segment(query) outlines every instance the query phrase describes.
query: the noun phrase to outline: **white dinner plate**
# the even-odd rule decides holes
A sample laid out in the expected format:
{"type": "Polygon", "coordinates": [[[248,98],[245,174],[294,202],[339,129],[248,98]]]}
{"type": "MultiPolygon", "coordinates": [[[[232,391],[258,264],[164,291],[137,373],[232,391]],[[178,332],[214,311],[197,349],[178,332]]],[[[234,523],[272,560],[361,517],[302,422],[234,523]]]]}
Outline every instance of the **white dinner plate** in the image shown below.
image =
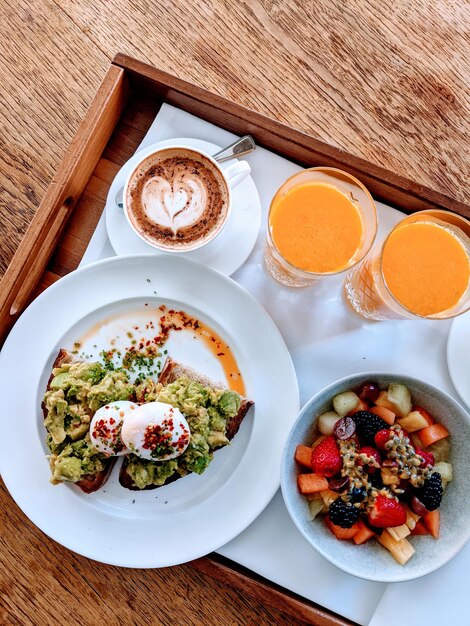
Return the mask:
{"type": "MultiPolygon", "coordinates": [[[[261,513],[279,486],[282,447],[300,407],[297,380],[289,352],[276,326],[258,302],[235,282],[218,272],[189,260],[163,255],[138,255],[102,260],[73,272],[50,287],[31,304],[13,328],[0,355],[1,431],[7,445],[2,446],[0,468],[3,479],[12,496],[25,513],[41,530],[61,544],[83,555],[105,563],[130,567],[163,567],[189,561],[215,550],[239,534],[261,513]],[[216,452],[214,459],[203,475],[192,475],[152,491],[134,492],[120,486],[115,465],[110,480],[98,491],[88,496],[73,484],[52,485],[46,456],[45,433],[40,405],[54,357],[60,347],[71,348],[78,337],[87,336],[81,350],[104,349],[107,339],[99,321],[132,317],[132,311],[150,311],[164,303],[173,308],[179,307],[211,326],[231,347],[245,381],[247,396],[255,401],[255,408],[249,412],[232,444],[216,452]]],[[[220,366],[208,350],[195,347],[194,335],[183,340],[184,333],[173,333],[182,336],[175,339],[169,353],[181,362],[219,380],[224,376],[220,366]]]]}
{"type": "Polygon", "coordinates": [[[450,376],[457,391],[462,400],[470,407],[470,312],[456,318],[452,323],[447,345],[447,359],[450,376]]]}
{"type": "MultiPolygon", "coordinates": [[[[231,213],[221,233],[213,240],[201,248],[183,253],[166,252],[163,254],[188,258],[218,270],[227,275],[233,274],[245,261],[253,249],[260,229],[261,219],[261,205],[257,189],[252,177],[248,176],[232,191],[232,208],[231,213]]],[[[116,199],[133,167],[146,155],[160,148],[173,145],[192,147],[213,154],[222,148],[214,143],[193,138],[174,138],[153,143],[134,154],[118,172],[111,185],[108,193],[105,210],[107,231],[110,242],[117,255],[123,255],[145,253],[162,253],[138,237],[130,227],[122,209],[117,206],[116,199]]],[[[234,161],[220,163],[222,169],[228,168],[234,161]]]]}

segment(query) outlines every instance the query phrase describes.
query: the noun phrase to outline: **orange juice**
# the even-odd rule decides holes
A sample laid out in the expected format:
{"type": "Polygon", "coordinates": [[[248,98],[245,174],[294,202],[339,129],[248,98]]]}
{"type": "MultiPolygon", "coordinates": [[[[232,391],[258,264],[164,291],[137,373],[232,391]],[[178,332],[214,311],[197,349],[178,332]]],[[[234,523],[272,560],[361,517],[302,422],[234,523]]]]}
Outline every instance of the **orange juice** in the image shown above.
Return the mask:
{"type": "Polygon", "coordinates": [[[463,244],[452,231],[452,226],[431,222],[414,221],[404,224],[393,231],[388,238],[384,246],[382,256],[382,274],[388,289],[400,304],[413,313],[423,316],[434,315],[455,307],[468,288],[470,277],[470,266],[468,254],[463,244]]]}
{"type": "Polygon", "coordinates": [[[341,271],[346,268],[361,248],[364,230],[364,225],[359,208],[353,200],[333,185],[317,181],[309,181],[291,187],[286,193],[275,197],[270,212],[270,226],[272,238],[277,249],[284,259],[293,266],[305,271],[315,273],[328,273],[341,271]]]}

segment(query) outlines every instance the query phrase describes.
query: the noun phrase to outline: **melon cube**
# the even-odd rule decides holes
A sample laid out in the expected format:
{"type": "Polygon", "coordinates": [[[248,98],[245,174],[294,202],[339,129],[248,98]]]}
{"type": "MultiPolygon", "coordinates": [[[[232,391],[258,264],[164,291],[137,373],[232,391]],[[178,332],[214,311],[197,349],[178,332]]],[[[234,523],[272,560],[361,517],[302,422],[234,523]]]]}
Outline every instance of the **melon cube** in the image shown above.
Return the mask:
{"type": "Polygon", "coordinates": [[[334,409],[339,416],[339,417],[343,417],[354,410],[360,403],[360,399],[357,394],[352,391],[347,391],[336,395],[333,399],[333,405],[334,409]]]}
{"type": "Polygon", "coordinates": [[[322,414],[318,417],[317,423],[317,427],[320,433],[327,436],[332,435],[334,426],[341,417],[334,411],[329,411],[322,414]]]}
{"type": "Polygon", "coordinates": [[[453,478],[453,472],[452,465],[447,462],[440,461],[434,465],[434,470],[440,474],[442,480],[443,486],[447,486],[447,483],[451,482],[453,478]]]}
{"type": "Polygon", "coordinates": [[[309,501],[309,515],[311,520],[314,520],[317,516],[318,514],[322,512],[324,503],[323,504],[323,499],[320,497],[313,500],[309,501]]]}

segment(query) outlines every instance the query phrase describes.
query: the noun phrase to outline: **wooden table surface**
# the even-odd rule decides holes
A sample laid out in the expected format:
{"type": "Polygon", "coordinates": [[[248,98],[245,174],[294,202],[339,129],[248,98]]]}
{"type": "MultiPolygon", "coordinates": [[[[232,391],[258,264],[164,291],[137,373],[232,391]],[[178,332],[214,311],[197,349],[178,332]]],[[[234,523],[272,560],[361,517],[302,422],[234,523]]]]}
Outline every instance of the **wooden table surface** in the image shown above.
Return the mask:
{"type": "MultiPolygon", "coordinates": [[[[0,126],[1,130],[0,275],[4,272],[113,55],[120,50],[299,128],[313,133],[321,139],[466,202],[470,202],[468,133],[470,114],[470,6],[457,0],[416,1],[310,0],[194,0],[159,2],[151,0],[18,0],[14,3],[0,2],[1,72],[0,126]]],[[[297,621],[186,566],[158,571],[144,571],[127,586],[126,570],[119,570],[119,597],[107,586],[102,567],[70,553],[43,536],[24,516],[0,486],[0,624],[96,624],[100,619],[110,624],[293,624],[297,621]],[[18,545],[28,546],[29,559],[17,562],[18,545]],[[60,569],[51,568],[51,554],[60,554],[60,569]]]]}

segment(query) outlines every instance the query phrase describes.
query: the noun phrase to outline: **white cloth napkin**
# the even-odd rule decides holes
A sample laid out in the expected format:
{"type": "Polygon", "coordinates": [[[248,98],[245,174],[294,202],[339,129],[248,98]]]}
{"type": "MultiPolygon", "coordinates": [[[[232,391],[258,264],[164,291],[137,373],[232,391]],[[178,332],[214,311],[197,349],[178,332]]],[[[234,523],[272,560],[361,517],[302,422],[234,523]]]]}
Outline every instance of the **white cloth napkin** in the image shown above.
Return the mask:
{"type": "MultiPolygon", "coordinates": [[[[259,147],[254,153],[245,157],[251,165],[253,178],[258,188],[263,212],[262,227],[255,248],[247,261],[233,277],[257,298],[277,324],[291,352],[299,381],[302,405],[316,392],[334,380],[352,373],[379,370],[418,376],[456,396],[446,368],[446,345],[450,322],[417,321],[367,322],[350,311],[343,302],[341,292],[342,280],[336,279],[302,290],[283,288],[266,274],[262,260],[269,203],[275,191],[288,176],[300,169],[297,165],[259,147]]],[[[442,570],[415,582],[390,585],[368,582],[343,573],[320,556],[302,538],[293,524],[278,492],[271,503],[252,525],[218,552],[270,580],[360,624],[375,626],[415,626],[418,621],[428,626],[442,624],[445,619],[457,625],[470,623],[470,595],[464,591],[465,565],[470,563],[470,546],[442,570]]],[[[223,146],[233,142],[235,135],[174,107],[164,104],[139,148],[163,139],[192,137],[210,141],[223,146]]],[[[107,238],[104,221],[102,217],[81,264],[114,255],[107,238]]],[[[378,202],[380,229],[378,241],[404,215],[378,202]]]]}

